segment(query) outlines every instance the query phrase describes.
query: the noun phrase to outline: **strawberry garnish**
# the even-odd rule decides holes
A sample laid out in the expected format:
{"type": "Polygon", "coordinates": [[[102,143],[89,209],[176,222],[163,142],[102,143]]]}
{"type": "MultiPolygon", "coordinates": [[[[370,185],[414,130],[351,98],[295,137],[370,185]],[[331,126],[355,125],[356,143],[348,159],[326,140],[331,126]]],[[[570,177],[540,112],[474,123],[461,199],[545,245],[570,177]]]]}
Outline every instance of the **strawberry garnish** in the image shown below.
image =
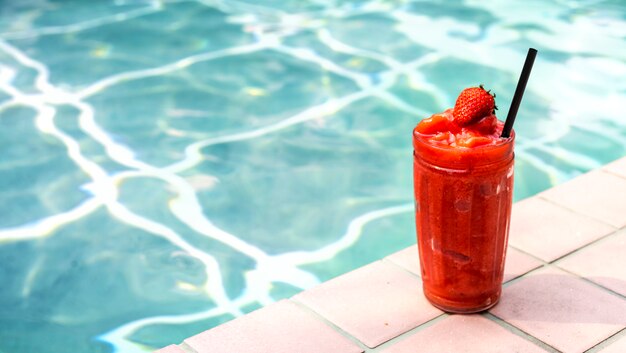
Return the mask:
{"type": "Polygon", "coordinates": [[[472,130],[476,131],[482,135],[488,135],[493,134],[496,130],[498,121],[496,116],[492,114],[489,114],[476,122],[470,126],[466,127],[472,130]]]}
{"type": "Polygon", "coordinates": [[[457,124],[461,126],[466,126],[477,122],[487,115],[493,114],[495,109],[497,109],[495,102],[495,95],[484,89],[482,85],[478,87],[467,88],[461,92],[456,101],[453,114],[454,119],[457,124]]]}

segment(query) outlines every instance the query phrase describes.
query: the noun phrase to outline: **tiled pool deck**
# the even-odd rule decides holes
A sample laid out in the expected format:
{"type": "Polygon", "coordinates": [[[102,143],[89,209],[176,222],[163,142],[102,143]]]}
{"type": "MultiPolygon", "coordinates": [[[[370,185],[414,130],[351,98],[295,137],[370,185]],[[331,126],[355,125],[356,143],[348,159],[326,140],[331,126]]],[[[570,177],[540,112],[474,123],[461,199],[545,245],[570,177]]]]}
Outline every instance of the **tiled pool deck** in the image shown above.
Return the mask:
{"type": "Polygon", "coordinates": [[[485,313],[469,315],[448,315],[431,306],[422,295],[416,247],[411,247],[329,281],[309,290],[187,339],[180,345],[172,345],[156,352],[163,353],[345,353],[372,352],[390,353],[489,352],[585,352],[626,353],[626,157],[606,166],[515,204],[513,212],[503,296],[499,304],[485,313]]]}

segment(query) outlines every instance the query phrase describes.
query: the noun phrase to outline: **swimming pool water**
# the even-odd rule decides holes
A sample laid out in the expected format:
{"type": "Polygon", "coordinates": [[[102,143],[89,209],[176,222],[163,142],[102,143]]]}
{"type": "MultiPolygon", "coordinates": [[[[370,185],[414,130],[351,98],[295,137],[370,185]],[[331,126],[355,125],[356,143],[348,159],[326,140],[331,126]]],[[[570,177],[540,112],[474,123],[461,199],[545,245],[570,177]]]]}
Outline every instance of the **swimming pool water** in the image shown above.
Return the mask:
{"type": "Polygon", "coordinates": [[[496,92],[501,118],[506,114],[528,46],[540,50],[516,124],[517,133],[515,199],[522,199],[624,155],[626,150],[626,40],[626,5],[621,1],[320,1],[216,1],[59,1],[33,0],[0,2],[0,352],[144,352],[170,344],[413,244],[411,128],[422,118],[451,106],[461,88],[482,83],[496,92]]]}

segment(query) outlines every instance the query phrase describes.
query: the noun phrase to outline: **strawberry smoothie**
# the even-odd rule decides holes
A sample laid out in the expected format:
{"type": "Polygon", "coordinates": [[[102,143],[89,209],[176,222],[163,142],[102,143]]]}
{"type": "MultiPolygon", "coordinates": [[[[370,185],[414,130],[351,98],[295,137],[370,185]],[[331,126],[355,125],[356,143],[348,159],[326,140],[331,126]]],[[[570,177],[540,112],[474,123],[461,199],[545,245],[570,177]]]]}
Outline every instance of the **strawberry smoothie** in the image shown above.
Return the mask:
{"type": "Polygon", "coordinates": [[[431,303],[445,312],[468,313],[485,310],[496,304],[500,298],[512,200],[513,182],[514,134],[509,138],[499,138],[504,124],[494,116],[495,103],[492,96],[480,86],[481,92],[471,92],[469,99],[462,99],[467,90],[460,95],[454,108],[421,121],[413,131],[414,161],[414,181],[417,234],[424,293],[431,303]]]}

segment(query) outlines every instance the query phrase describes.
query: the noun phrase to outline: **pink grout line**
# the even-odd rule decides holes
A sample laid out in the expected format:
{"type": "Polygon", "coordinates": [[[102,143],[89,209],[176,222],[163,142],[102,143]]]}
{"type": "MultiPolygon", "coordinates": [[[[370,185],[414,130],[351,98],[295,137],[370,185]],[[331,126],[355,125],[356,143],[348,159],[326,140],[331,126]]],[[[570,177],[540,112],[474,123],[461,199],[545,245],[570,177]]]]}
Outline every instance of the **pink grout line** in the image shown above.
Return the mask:
{"type": "Polygon", "coordinates": [[[303,303],[297,300],[297,299],[293,297],[288,300],[293,303],[314,317],[319,321],[330,327],[334,330],[342,335],[357,345],[365,351],[368,349],[363,343],[349,333],[343,330],[310,307],[303,303]]]}
{"type": "MultiPolygon", "coordinates": [[[[543,192],[542,192],[538,194],[531,197],[532,198],[537,198],[569,211],[578,215],[585,217],[590,218],[605,225],[612,227],[616,230],[621,229],[615,226],[609,223],[604,220],[588,214],[584,214],[577,210],[568,206],[550,199],[543,196],[543,192]]],[[[544,192],[550,190],[551,189],[545,190],[544,192]]],[[[605,174],[611,174],[610,172],[605,174]]]]}

